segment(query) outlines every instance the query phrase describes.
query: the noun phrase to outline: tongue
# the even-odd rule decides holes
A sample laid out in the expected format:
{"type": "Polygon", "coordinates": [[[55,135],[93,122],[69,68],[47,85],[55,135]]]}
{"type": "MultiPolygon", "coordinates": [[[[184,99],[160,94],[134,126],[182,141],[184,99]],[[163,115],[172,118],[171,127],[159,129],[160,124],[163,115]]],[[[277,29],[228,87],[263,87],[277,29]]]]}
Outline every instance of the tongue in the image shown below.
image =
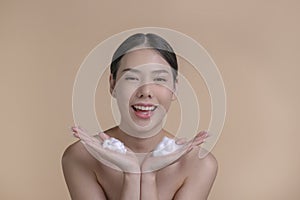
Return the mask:
{"type": "Polygon", "coordinates": [[[140,110],[136,110],[135,112],[136,116],[140,117],[141,118],[146,119],[151,117],[151,112],[153,112],[149,110],[149,111],[140,110]]]}

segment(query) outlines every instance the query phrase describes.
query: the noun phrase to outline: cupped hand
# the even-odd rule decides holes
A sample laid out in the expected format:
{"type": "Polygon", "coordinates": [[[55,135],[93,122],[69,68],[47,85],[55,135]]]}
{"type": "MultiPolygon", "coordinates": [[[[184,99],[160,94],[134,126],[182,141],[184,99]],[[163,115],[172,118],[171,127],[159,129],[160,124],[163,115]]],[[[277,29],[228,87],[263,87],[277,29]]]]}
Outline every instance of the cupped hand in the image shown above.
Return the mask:
{"type": "Polygon", "coordinates": [[[202,144],[209,135],[208,135],[206,131],[202,131],[196,135],[193,139],[187,142],[185,139],[180,139],[176,140],[176,144],[182,146],[175,151],[169,154],[160,156],[155,156],[151,153],[148,154],[144,160],[141,166],[141,172],[143,173],[156,171],[161,169],[172,164],[182,157],[188,153],[194,148],[202,144]]]}
{"type": "Polygon", "coordinates": [[[137,157],[136,157],[134,152],[127,148],[127,152],[123,154],[115,151],[104,148],[102,145],[104,141],[105,140],[110,138],[111,137],[104,133],[99,133],[100,140],[94,137],[87,134],[82,128],[75,126],[74,126],[71,128],[75,137],[79,138],[89,153],[96,159],[102,163],[114,169],[120,170],[124,172],[131,173],[140,173],[140,166],[137,157]]]}

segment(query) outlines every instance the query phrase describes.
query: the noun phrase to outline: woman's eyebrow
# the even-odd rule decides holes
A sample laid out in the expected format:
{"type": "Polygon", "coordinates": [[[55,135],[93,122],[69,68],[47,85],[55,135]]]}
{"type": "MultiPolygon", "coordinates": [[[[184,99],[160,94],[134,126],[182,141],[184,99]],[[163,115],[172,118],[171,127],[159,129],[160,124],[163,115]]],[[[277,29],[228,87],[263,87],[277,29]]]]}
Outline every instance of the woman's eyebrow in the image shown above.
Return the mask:
{"type": "Polygon", "coordinates": [[[169,71],[162,69],[160,70],[156,70],[152,72],[154,74],[167,73],[169,74],[169,71]]]}
{"type": "Polygon", "coordinates": [[[126,68],[122,70],[121,73],[127,72],[128,71],[136,73],[140,73],[140,71],[136,69],[130,68],[126,68]]]}
{"type": "MultiPolygon", "coordinates": [[[[141,71],[137,69],[131,68],[126,68],[122,70],[121,73],[124,73],[130,71],[128,72],[141,73],[141,71]]],[[[158,69],[160,70],[155,70],[150,73],[155,74],[165,73],[169,74],[169,71],[162,69],[158,69]]]]}

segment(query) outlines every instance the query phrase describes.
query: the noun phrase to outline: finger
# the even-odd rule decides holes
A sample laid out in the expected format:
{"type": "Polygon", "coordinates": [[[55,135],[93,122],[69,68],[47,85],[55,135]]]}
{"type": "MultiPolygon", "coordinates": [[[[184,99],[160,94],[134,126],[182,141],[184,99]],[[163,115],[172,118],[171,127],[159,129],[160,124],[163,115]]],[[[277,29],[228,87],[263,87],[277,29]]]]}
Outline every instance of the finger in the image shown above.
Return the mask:
{"type": "Polygon", "coordinates": [[[72,132],[74,137],[79,138],[80,139],[79,135],[75,126],[71,126],[70,129],[72,132]]]}
{"type": "Polygon", "coordinates": [[[71,129],[72,131],[77,132],[81,132],[85,133],[88,131],[83,128],[79,126],[72,126],[71,129]]]}
{"type": "Polygon", "coordinates": [[[100,141],[97,139],[87,134],[82,128],[78,127],[73,127],[74,135],[76,137],[88,143],[94,143],[98,145],[100,141]]]}
{"type": "Polygon", "coordinates": [[[187,153],[188,153],[193,150],[195,146],[191,145],[192,146],[189,146],[188,150],[187,148],[187,153]]]}
{"type": "Polygon", "coordinates": [[[202,131],[200,132],[197,134],[196,134],[195,138],[200,137],[204,137],[208,135],[208,132],[206,131],[202,131]]]}
{"type": "Polygon", "coordinates": [[[71,126],[70,129],[72,132],[77,132],[77,131],[74,126],[71,126]]]}
{"type": "Polygon", "coordinates": [[[199,146],[200,145],[205,142],[205,139],[199,139],[201,140],[196,140],[192,142],[191,147],[199,146]]]}
{"type": "Polygon", "coordinates": [[[98,134],[99,136],[103,141],[110,138],[111,137],[106,134],[102,132],[101,132],[98,134]]]}
{"type": "Polygon", "coordinates": [[[185,138],[181,138],[177,140],[174,142],[178,145],[181,145],[187,143],[187,139],[185,138]]]}
{"type": "Polygon", "coordinates": [[[196,141],[202,140],[207,138],[208,136],[209,138],[209,134],[206,132],[201,132],[199,133],[195,136],[193,140],[196,141]]]}
{"type": "Polygon", "coordinates": [[[196,146],[193,142],[195,141],[193,141],[189,142],[189,145],[187,147],[187,152],[189,152],[196,146]]]}
{"type": "Polygon", "coordinates": [[[206,134],[203,135],[199,136],[198,136],[194,138],[194,141],[200,140],[204,140],[208,138],[210,135],[206,134]]]}
{"type": "Polygon", "coordinates": [[[80,139],[80,137],[78,133],[77,132],[73,132],[73,136],[79,139],[80,139]]]}
{"type": "Polygon", "coordinates": [[[82,131],[76,126],[72,126],[71,129],[72,131],[78,133],[76,132],[82,131]]]}
{"type": "Polygon", "coordinates": [[[210,136],[206,133],[199,133],[201,134],[197,134],[196,136],[191,142],[190,148],[192,148],[196,146],[198,146],[205,142],[206,138],[210,136]]]}
{"type": "MultiPolygon", "coordinates": [[[[204,139],[202,138],[207,138],[209,136],[207,132],[208,131],[202,131],[197,134],[196,135],[192,140],[193,141],[198,142],[198,143],[202,141],[204,139]]],[[[187,143],[187,139],[185,138],[181,138],[177,140],[174,142],[178,145],[181,145],[187,143]]]]}
{"type": "Polygon", "coordinates": [[[188,148],[188,153],[190,151],[196,147],[197,147],[204,143],[205,141],[205,139],[201,139],[203,140],[197,140],[192,142],[188,148]]]}
{"type": "Polygon", "coordinates": [[[200,144],[204,142],[205,142],[205,140],[210,136],[207,134],[205,134],[194,138],[193,143],[194,144],[200,144]]]}

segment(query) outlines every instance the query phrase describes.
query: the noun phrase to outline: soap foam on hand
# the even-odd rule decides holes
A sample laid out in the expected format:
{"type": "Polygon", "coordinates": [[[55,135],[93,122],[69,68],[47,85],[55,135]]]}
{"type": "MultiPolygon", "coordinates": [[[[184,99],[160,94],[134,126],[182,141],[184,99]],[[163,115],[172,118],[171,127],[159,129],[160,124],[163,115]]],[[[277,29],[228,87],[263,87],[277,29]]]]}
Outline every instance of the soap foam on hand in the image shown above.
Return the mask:
{"type": "MultiPolygon", "coordinates": [[[[153,156],[162,156],[170,154],[182,147],[182,145],[177,145],[174,139],[169,138],[165,136],[163,139],[157,146],[154,150],[153,152],[153,156]]],[[[116,138],[110,137],[110,138],[103,141],[102,147],[110,150],[118,152],[124,154],[126,154],[127,150],[122,142],[116,138]]]]}
{"type": "Polygon", "coordinates": [[[183,145],[177,145],[174,139],[171,139],[165,136],[163,139],[157,146],[153,152],[153,156],[162,156],[170,154],[179,149],[183,145]]]}
{"type": "Polygon", "coordinates": [[[124,154],[126,154],[127,150],[124,145],[121,141],[115,138],[111,137],[111,138],[104,140],[103,145],[102,143],[102,147],[110,150],[118,152],[124,154]]]}

